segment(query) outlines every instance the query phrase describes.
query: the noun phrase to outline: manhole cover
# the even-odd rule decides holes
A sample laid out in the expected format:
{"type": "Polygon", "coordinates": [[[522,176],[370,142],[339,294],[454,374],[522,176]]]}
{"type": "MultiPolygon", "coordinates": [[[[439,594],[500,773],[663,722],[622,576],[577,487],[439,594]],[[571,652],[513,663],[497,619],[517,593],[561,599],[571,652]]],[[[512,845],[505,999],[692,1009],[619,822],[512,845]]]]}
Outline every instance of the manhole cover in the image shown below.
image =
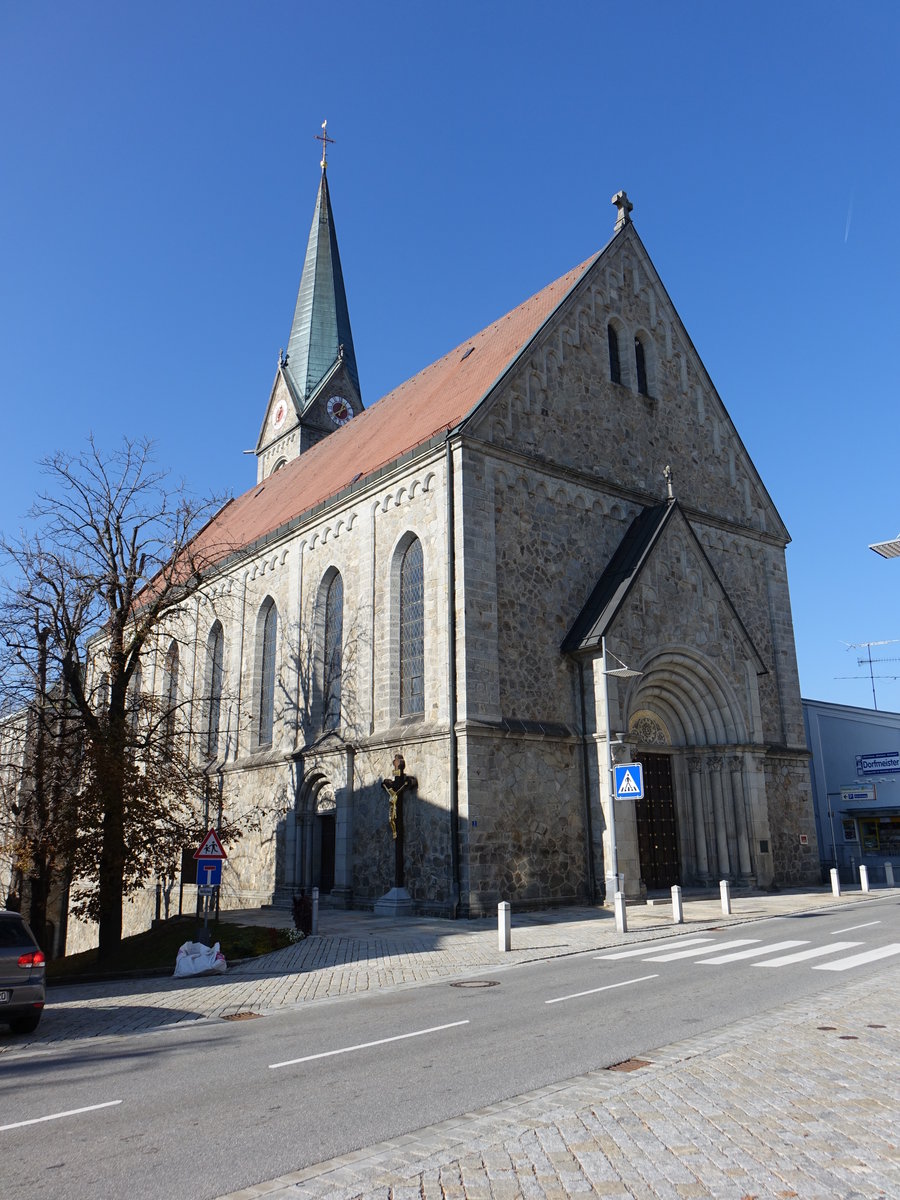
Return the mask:
{"type": "Polygon", "coordinates": [[[253,1019],[260,1017],[261,1014],[249,1011],[243,1011],[229,1014],[223,1014],[221,1019],[228,1021],[235,1021],[253,1019]]]}
{"type": "Polygon", "coordinates": [[[610,1065],[607,1070],[612,1071],[625,1072],[632,1071],[652,1065],[649,1061],[633,1058],[619,1063],[610,1065]]]}
{"type": "Polygon", "coordinates": [[[498,986],[500,981],[492,980],[465,980],[451,983],[449,986],[459,988],[486,988],[498,986]]]}

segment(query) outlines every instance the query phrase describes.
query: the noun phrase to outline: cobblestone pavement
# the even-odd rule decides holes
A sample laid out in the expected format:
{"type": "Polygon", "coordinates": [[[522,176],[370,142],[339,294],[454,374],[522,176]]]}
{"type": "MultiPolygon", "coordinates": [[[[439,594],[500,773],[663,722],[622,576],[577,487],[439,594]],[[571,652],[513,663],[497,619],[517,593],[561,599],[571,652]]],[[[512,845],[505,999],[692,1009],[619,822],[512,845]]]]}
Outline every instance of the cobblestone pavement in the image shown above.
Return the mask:
{"type": "Polygon", "coordinates": [[[220,1200],[561,1200],[588,1195],[643,1200],[859,1200],[900,1197],[900,1088],[896,1068],[900,1046],[900,968],[894,967],[875,980],[857,982],[757,1018],[737,1022],[713,1034],[648,1052],[646,1065],[630,1072],[596,1071],[226,1197],[220,1200]]]}
{"type": "MultiPolygon", "coordinates": [[[[503,1200],[586,1195],[683,1200],[860,1200],[878,1196],[900,1199],[898,1058],[900,969],[894,967],[861,985],[852,984],[707,1037],[648,1052],[649,1064],[631,1073],[597,1071],[296,1174],[234,1194],[229,1200],[317,1200],[322,1197],[392,1200],[503,1200]]],[[[673,926],[670,905],[628,907],[628,933],[619,934],[609,911],[587,907],[513,916],[512,951],[500,953],[495,921],[388,920],[367,914],[322,909],[318,935],[254,961],[232,965],[226,975],[191,979],[147,978],[54,987],[38,1033],[26,1040],[0,1032],[0,1056],[88,1039],[100,1041],[249,1012],[261,1013],[360,991],[408,986],[526,962],[822,908],[852,908],[900,891],[846,892],[840,898],[819,890],[734,897],[731,915],[723,914],[718,896],[685,897],[683,925],[673,926]]],[[[263,912],[222,915],[245,922],[278,923],[278,914],[263,912]]]]}

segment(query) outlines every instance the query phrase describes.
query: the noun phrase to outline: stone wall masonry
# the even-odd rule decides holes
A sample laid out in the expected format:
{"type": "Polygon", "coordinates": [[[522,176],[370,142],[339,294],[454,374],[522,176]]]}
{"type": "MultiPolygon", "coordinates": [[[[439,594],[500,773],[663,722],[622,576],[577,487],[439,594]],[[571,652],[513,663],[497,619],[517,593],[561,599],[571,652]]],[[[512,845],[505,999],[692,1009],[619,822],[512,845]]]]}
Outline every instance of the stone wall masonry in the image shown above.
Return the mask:
{"type": "Polygon", "coordinates": [[[565,484],[538,471],[513,473],[507,467],[495,467],[494,506],[498,628],[499,692],[502,715],[533,721],[577,722],[574,665],[560,654],[561,644],[628,526],[633,513],[621,501],[577,484],[565,484]]]}
{"type": "Polygon", "coordinates": [[[509,901],[519,910],[547,904],[583,903],[586,896],[586,867],[583,790],[580,743],[573,739],[538,739],[470,732],[464,735],[467,770],[465,803],[461,807],[468,872],[460,915],[477,916],[494,914],[499,900],[509,901]]]}
{"type": "Polygon", "coordinates": [[[629,491],[657,497],[664,495],[663,468],[672,466],[677,497],[686,505],[738,526],[770,531],[786,541],[781,521],[762,486],[729,417],[692,348],[643,250],[630,235],[617,239],[552,319],[472,428],[498,445],[582,471],[629,491]],[[638,394],[633,365],[635,336],[640,337],[647,354],[649,396],[638,394]],[[622,383],[611,383],[607,329],[611,323],[618,331],[622,383]]]}
{"type": "Polygon", "coordinates": [[[796,755],[770,755],[765,762],[765,772],[774,869],[774,882],[780,886],[798,886],[821,883],[820,865],[814,812],[811,797],[808,762],[796,755]],[[801,836],[806,837],[806,842],[801,842],[801,836]]]}

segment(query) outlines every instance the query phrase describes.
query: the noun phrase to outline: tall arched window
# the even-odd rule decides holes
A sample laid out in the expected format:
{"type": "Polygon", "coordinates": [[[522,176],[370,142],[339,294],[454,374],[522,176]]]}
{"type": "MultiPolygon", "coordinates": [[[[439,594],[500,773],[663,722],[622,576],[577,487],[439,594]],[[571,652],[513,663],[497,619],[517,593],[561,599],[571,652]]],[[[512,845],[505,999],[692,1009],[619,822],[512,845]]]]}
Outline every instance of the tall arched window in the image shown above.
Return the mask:
{"type": "Polygon", "coordinates": [[[640,394],[649,396],[645,350],[644,346],[640,338],[636,337],[634,343],[636,373],[637,389],[640,394]]]}
{"type": "Polygon", "coordinates": [[[418,539],[413,539],[404,552],[400,568],[399,627],[400,715],[412,715],[424,712],[424,579],[422,546],[418,539]]]}
{"type": "Polygon", "coordinates": [[[211,759],[217,758],[219,749],[219,734],[223,683],[224,635],[221,623],[217,620],[211,628],[207,642],[206,683],[206,754],[211,759]]]}
{"type": "Polygon", "coordinates": [[[618,384],[622,383],[618,339],[617,333],[613,325],[608,325],[607,332],[609,352],[609,362],[610,378],[611,382],[618,384]]]}
{"type": "Polygon", "coordinates": [[[328,586],[325,601],[324,640],[324,654],[322,684],[323,704],[323,729],[336,729],[340,725],[341,709],[343,607],[343,586],[341,574],[336,572],[328,586]]]}
{"type": "Polygon", "coordinates": [[[171,748],[175,737],[179,690],[179,652],[177,643],[173,639],[168,649],[164,666],[162,702],[164,707],[162,723],[163,727],[165,744],[171,748]]]}
{"type": "Polygon", "coordinates": [[[259,677],[257,743],[259,747],[272,746],[275,689],[277,622],[277,609],[274,602],[269,597],[260,612],[261,625],[259,641],[259,677]]]}
{"type": "Polygon", "coordinates": [[[133,732],[137,730],[139,720],[141,705],[142,673],[140,662],[137,662],[128,685],[127,694],[127,708],[129,721],[133,732]]]}

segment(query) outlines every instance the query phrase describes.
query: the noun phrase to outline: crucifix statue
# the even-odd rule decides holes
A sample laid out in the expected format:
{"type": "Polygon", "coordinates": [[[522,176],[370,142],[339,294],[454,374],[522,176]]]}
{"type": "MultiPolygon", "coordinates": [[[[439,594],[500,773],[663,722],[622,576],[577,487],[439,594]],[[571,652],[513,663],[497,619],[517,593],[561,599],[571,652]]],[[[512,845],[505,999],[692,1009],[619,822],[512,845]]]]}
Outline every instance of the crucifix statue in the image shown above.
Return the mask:
{"type": "Polygon", "coordinates": [[[403,791],[414,782],[405,772],[405,761],[399,753],[393,757],[393,774],[391,778],[382,780],[382,785],[389,799],[389,820],[395,847],[395,874],[394,887],[399,888],[404,886],[402,798],[403,791]]]}

